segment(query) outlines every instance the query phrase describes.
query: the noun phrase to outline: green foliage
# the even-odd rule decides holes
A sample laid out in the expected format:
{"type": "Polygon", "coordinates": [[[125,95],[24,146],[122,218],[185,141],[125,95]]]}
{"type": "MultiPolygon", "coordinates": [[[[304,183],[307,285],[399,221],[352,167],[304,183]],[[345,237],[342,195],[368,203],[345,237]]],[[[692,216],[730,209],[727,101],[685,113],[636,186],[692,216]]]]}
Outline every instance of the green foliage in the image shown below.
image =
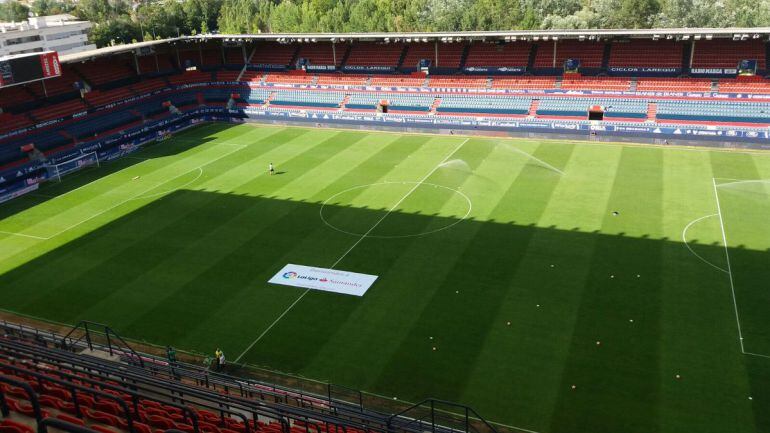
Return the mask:
{"type": "Polygon", "coordinates": [[[29,14],[29,8],[26,6],[16,1],[9,1],[5,3],[0,3],[0,22],[17,22],[26,20],[29,14]]]}
{"type": "MultiPolygon", "coordinates": [[[[716,2],[709,0],[190,0],[142,1],[134,11],[129,0],[80,0],[73,12],[80,18],[90,20],[102,27],[93,41],[122,40],[131,20],[138,29],[139,38],[143,34],[156,38],[165,38],[183,34],[198,34],[217,30],[225,34],[307,32],[385,32],[558,29],[688,27],[770,26],[770,0],[727,0],[716,2]],[[109,30],[120,32],[115,35],[104,34],[109,30]],[[119,18],[121,22],[106,24],[119,18]]],[[[32,11],[38,14],[60,13],[72,9],[68,0],[35,0],[32,11]]],[[[11,2],[0,6],[0,15],[27,16],[22,4],[11,2]]]]}
{"type": "Polygon", "coordinates": [[[99,23],[95,24],[91,31],[90,38],[99,47],[111,45],[130,43],[133,41],[141,40],[142,34],[140,26],[128,17],[120,17],[99,23]]]}
{"type": "Polygon", "coordinates": [[[74,5],[65,1],[49,0],[35,0],[31,5],[32,12],[38,16],[54,15],[68,13],[74,9],[74,5]]]}

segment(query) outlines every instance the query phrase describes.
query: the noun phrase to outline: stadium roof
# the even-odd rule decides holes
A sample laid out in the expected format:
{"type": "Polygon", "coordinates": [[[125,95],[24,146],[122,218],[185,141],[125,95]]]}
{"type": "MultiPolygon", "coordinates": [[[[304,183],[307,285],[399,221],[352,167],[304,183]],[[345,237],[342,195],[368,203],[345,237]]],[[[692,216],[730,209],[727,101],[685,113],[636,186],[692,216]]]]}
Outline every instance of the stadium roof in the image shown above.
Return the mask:
{"type": "Polygon", "coordinates": [[[708,40],[714,38],[728,38],[733,40],[770,39],[770,26],[758,28],[681,28],[629,30],[625,29],[615,30],[600,29],[578,30],[537,30],[501,31],[439,32],[390,33],[290,33],[282,34],[276,33],[254,34],[207,34],[113,46],[104,48],[60,56],[60,61],[64,63],[83,61],[97,57],[133,51],[140,48],[170,43],[189,42],[203,42],[215,40],[234,42],[275,41],[289,43],[372,41],[393,42],[456,42],[476,40],[499,41],[553,41],[565,39],[592,40],[606,40],[616,38],[632,38],[662,40],[708,40]]]}

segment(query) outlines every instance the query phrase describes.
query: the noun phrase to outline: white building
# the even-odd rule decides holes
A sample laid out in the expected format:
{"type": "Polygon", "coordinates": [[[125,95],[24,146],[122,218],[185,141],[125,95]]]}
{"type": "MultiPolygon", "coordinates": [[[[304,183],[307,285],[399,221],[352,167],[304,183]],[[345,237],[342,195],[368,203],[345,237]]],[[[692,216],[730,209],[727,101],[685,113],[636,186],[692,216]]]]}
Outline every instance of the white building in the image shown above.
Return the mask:
{"type": "Polygon", "coordinates": [[[0,57],[8,55],[47,51],[56,51],[60,54],[68,54],[95,49],[95,45],[88,43],[88,32],[93,25],[87,21],[78,21],[71,15],[59,15],[29,18],[27,22],[11,23],[0,23],[0,57]]]}

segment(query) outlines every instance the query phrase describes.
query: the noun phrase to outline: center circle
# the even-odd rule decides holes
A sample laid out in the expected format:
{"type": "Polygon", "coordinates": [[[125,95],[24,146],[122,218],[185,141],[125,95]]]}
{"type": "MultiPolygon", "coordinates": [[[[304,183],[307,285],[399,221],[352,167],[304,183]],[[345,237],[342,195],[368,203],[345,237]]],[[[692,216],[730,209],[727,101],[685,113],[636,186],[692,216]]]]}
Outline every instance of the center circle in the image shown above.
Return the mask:
{"type": "Polygon", "coordinates": [[[468,196],[456,189],[442,185],[424,182],[406,181],[387,181],[383,182],[355,186],[336,193],[323,202],[319,211],[320,218],[325,225],[339,232],[354,236],[364,236],[372,238],[389,239],[414,237],[423,236],[448,229],[461,222],[468,217],[472,209],[472,202],[468,196]],[[441,206],[451,202],[450,206],[456,207],[457,212],[452,216],[439,216],[439,209],[419,209],[418,217],[423,218],[438,218],[446,223],[436,226],[431,226],[429,229],[411,233],[377,234],[375,229],[381,226],[394,209],[380,211],[376,218],[366,222],[366,227],[351,228],[338,221],[332,221],[330,208],[334,206],[337,212],[353,211],[357,214],[349,219],[355,223],[363,221],[359,217],[362,212],[373,211],[370,209],[353,207],[344,196],[348,195],[354,198],[363,190],[368,190],[385,188],[389,189],[396,186],[403,187],[410,186],[405,195],[401,197],[397,203],[400,205],[415,193],[423,194],[427,191],[433,190],[442,194],[451,194],[448,200],[440,201],[441,206]],[[331,203],[336,200],[333,206],[331,203]]]}

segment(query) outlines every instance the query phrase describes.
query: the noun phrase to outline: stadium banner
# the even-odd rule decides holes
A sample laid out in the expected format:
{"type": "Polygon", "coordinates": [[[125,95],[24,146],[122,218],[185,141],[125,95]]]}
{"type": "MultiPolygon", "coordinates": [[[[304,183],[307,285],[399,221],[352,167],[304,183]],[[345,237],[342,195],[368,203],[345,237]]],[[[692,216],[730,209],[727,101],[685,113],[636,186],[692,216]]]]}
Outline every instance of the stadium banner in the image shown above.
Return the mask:
{"type": "Polygon", "coordinates": [[[716,76],[734,76],[738,74],[737,68],[691,68],[689,72],[693,75],[716,76]]]}
{"type": "Polygon", "coordinates": [[[394,72],[396,68],[388,66],[371,66],[353,65],[343,66],[343,71],[348,72],[394,72]]]}
{"type": "Polygon", "coordinates": [[[18,197],[36,190],[39,188],[39,184],[35,183],[36,184],[29,185],[6,193],[0,194],[0,204],[18,197]]]}
{"type": "Polygon", "coordinates": [[[288,68],[284,65],[272,64],[250,64],[248,67],[249,70],[264,70],[279,71],[283,71],[287,69],[288,68]]]}
{"type": "Polygon", "coordinates": [[[305,67],[307,71],[318,71],[322,72],[327,71],[336,71],[336,66],[334,65],[314,65],[310,64],[305,67]]]}
{"type": "Polygon", "coordinates": [[[480,66],[464,67],[463,71],[467,73],[474,74],[522,74],[526,72],[526,67],[500,67],[480,66]]]}
{"type": "Polygon", "coordinates": [[[681,73],[681,68],[669,67],[609,67],[607,72],[611,75],[625,75],[629,74],[634,75],[650,76],[663,75],[677,75],[681,73]]]}
{"type": "Polygon", "coordinates": [[[274,284],[291,286],[357,296],[363,296],[379,276],[323,268],[311,267],[301,265],[287,264],[267,282],[274,284]]]}

